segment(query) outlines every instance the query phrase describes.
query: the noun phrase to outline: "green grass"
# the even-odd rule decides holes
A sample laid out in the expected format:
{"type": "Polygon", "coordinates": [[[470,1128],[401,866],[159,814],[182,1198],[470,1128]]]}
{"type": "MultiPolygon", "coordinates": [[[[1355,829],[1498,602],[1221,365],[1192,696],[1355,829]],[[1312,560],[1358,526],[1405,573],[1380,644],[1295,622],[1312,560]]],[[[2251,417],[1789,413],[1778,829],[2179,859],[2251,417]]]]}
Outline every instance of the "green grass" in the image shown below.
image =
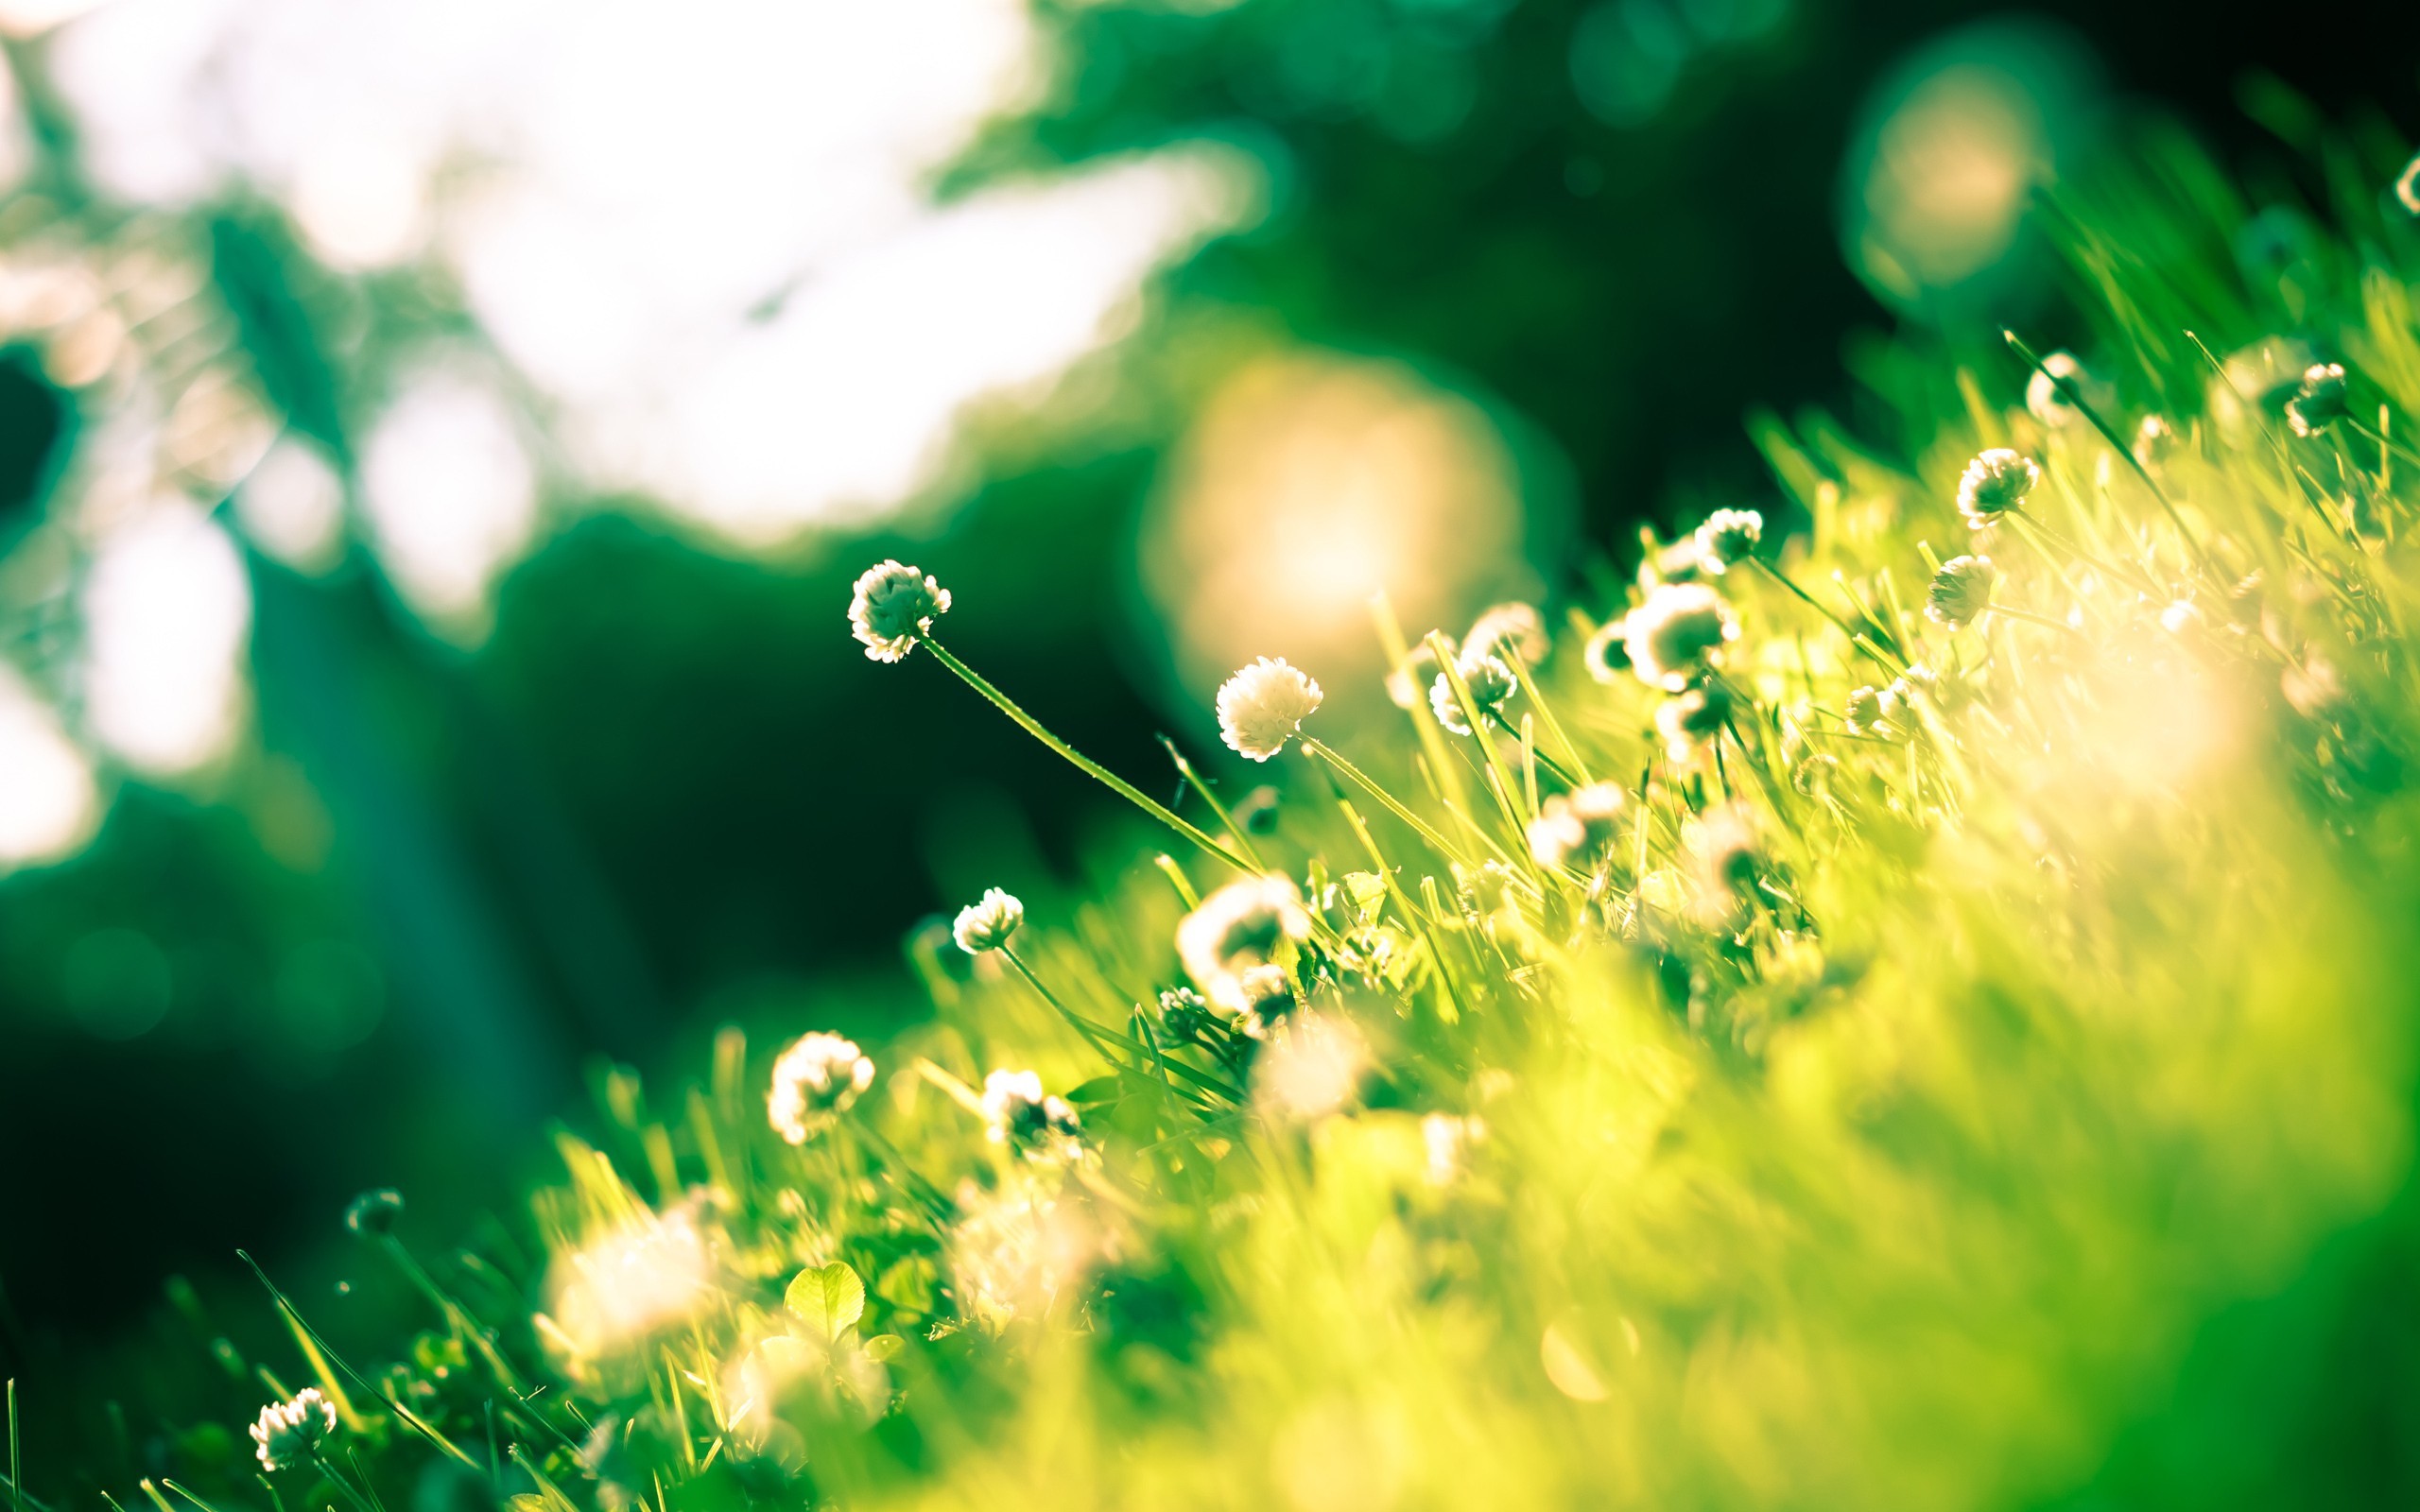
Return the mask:
{"type": "MultiPolygon", "coordinates": [[[[182,1426],[131,1497],[223,1512],[309,1506],[715,1509],[748,1505],[1154,1507],[2365,1505],[2420,1492],[2406,1452],[2420,1365],[2411,1207],[2420,834],[2406,774],[2420,742],[2411,643],[2420,481],[2420,229],[2385,193],[2401,162],[2342,148],[2318,165],[2325,205],[2290,266],[2236,261],[2249,206],[2192,152],[2154,136],[2119,178],[2061,189],[2040,216],[2072,271],[2071,343],[2114,399],[2053,426],[2025,407],[2032,343],[1983,330],[1906,341],[1859,359],[1888,422],[1757,421],[1782,493],[1754,560],[1709,578],[1741,630],[1693,680],[1727,714],[1676,747],[1655,727],[1672,694],[1585,666],[1582,644],[1630,603],[1582,601],[1494,720],[1457,673],[1446,693],[1481,738],[1450,734],[1422,707],[1390,731],[1306,732],[1281,756],[1285,820],[1256,834],[1195,778],[1190,819],[1138,798],[1179,850],[1132,856],[1094,898],[1033,911],[1002,953],[919,946],[937,1017],[873,1057],[872,1089],[792,1146],[767,1119],[773,1054],[726,1031],[705,1081],[656,1106],[617,1076],[596,1139],[561,1138],[566,1178],[534,1202],[538,1259],[505,1242],[437,1263],[364,1225],[424,1302],[424,1331],[348,1362],[280,1295],[287,1358],[228,1378],[218,1430],[182,1426]],[[1274,965],[1266,1040],[1220,1008],[1177,1002],[1181,919],[1258,868],[1291,878],[1311,907],[1234,966],[1274,965]],[[2346,414],[2306,437],[2272,393],[2233,394],[2219,376],[2267,339],[2347,369],[2346,414]],[[241,1433],[264,1401],[316,1383],[341,1419],[314,1460],[262,1477],[241,1433]],[[1978,533],[1954,506],[1961,470],[1990,446],[2023,452],[2043,472],[2019,512],[1978,533]],[[1028,1066],[1081,1124],[1009,1139],[986,1137],[985,1077],[1028,1066]],[[1532,853],[1540,808],[1590,778],[1623,789],[1620,816],[1566,855],[1532,853]],[[1999,567],[1994,607],[1955,630],[1922,612],[1939,561],[1979,550],[1999,567]],[[2155,414],[2174,434],[2137,465],[2131,443],[2155,414]]],[[[1011,700],[934,645],[890,672],[954,698],[1011,700]]],[[[34,1511],[99,1501],[63,1484],[34,1511]]]]}

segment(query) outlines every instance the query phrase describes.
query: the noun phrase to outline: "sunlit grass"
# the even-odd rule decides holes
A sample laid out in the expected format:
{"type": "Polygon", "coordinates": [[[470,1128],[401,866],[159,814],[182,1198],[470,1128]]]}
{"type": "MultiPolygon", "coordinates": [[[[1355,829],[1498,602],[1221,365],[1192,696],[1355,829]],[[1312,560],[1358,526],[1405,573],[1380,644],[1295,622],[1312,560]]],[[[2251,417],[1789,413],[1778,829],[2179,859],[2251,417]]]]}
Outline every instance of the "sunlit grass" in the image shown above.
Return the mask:
{"type": "MultiPolygon", "coordinates": [[[[2415,1012],[2412,612],[2420,241],[2382,170],[2335,208],[2342,236],[2281,287],[2178,249],[2223,247],[2241,213],[2193,159],[2151,153],[2124,186],[2085,186],[2050,207],[2083,291],[2082,364],[1994,336],[1963,366],[1919,343],[1893,359],[1909,455],[1858,447],[1823,421],[1760,428],[1788,509],[1719,515],[1687,545],[1655,543],[1630,603],[1579,602],[1549,644],[1522,612],[1409,642],[1380,603],[1372,630],[1399,677],[1393,731],[1322,732],[1318,687],[1288,667],[1248,668],[1219,706],[1230,746],[1285,773],[1282,820],[1256,823],[1182,762],[1190,817],[1066,747],[938,640],[949,595],[896,562],[869,572],[850,619],[868,647],[943,697],[986,699],[1159,822],[1172,845],[1072,909],[973,899],[946,953],[919,952],[939,1017],[890,1044],[767,1044],[724,1033],[707,1081],[654,1107],[617,1077],[599,1143],[562,1136],[566,1180],[535,1202],[543,1261],[490,1250],[424,1265],[375,1201],[354,1223],[425,1297],[427,1332],[349,1364],[280,1296],[294,1357],[245,1379],[226,1420],[291,1435],[305,1387],[336,1425],[268,1472],[233,1453],[116,1491],[222,1512],[303,1503],[675,1509],[777,1506],[2022,1506],[2088,1487],[2124,1432],[2159,1416],[2209,1318],[2295,1284],[2324,1243],[2387,1208],[2411,1167],[2415,1012]],[[2242,352],[2289,335],[2310,354],[2279,383],[2242,352]]],[[[2216,1411],[2177,1430],[2188,1449],[2250,1430],[2216,1411]]]]}

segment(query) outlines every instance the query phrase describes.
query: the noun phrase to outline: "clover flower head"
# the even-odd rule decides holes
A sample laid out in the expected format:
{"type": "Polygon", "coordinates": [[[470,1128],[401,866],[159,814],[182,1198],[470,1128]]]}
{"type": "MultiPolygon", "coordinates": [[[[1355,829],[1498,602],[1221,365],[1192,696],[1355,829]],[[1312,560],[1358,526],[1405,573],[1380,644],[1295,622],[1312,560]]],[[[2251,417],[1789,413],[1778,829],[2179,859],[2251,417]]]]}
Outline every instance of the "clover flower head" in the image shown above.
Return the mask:
{"type": "Polygon", "coordinates": [[[1641,605],[1632,610],[1624,622],[1626,647],[1634,674],[1650,685],[1678,693],[1698,676],[1710,653],[1738,637],[1739,628],[1723,599],[1711,588],[1702,584],[1668,584],[1657,587],[1641,605]]]}
{"type": "MultiPolygon", "coordinates": [[[[1437,674],[1440,663],[1436,648],[1428,637],[1409,647],[1402,663],[1388,673],[1386,684],[1390,698],[1400,708],[1409,711],[1417,709],[1437,674]]],[[[1453,637],[1435,631],[1434,640],[1443,642],[1448,655],[1458,654],[1453,637]]]]}
{"type": "Polygon", "coordinates": [[[1210,1040],[1216,1018],[1200,993],[1188,988],[1179,988],[1160,992],[1157,999],[1163,1023],[1169,1035],[1180,1042],[1205,1043],[1210,1040]]]}
{"type": "Polygon", "coordinates": [[[1707,573],[1720,576],[1730,567],[1749,558],[1760,541],[1765,523],[1760,512],[1754,509],[1722,508],[1713,511],[1697,530],[1694,540],[1701,564],[1707,573]]]}
{"type": "Polygon", "coordinates": [[[1942,564],[1927,589],[1927,617],[1953,630],[1965,627],[1979,618],[1988,607],[2000,574],[1989,558],[1979,555],[1961,555],[1942,564]]]}
{"type": "Polygon", "coordinates": [[[2021,505],[2040,480],[2041,469],[2032,459],[2008,448],[1990,448],[1979,454],[1963,472],[1957,491],[1957,507],[1971,525],[1979,527],[1992,523],[1999,515],[2021,505]]]}
{"type": "Polygon", "coordinates": [[[2293,397],[2287,402],[2285,409],[2290,425],[2297,436],[2307,438],[2322,433],[2349,413],[2345,369],[2337,363],[2313,364],[2305,372],[2293,397]]]}
{"type": "Polygon", "coordinates": [[[1730,718],[1732,704],[1731,695],[1719,684],[1707,683],[1690,687],[1657,708],[1655,722],[1657,730],[1666,741],[1668,756],[1676,764],[1688,762],[1702,745],[1718,735],[1730,718]]]}
{"type": "Polygon", "coordinates": [[[1239,879],[1209,896],[1179,923],[1176,939],[1179,956],[1189,977],[1215,1008],[1230,1015],[1242,1015],[1253,1006],[1242,977],[1254,968],[1282,963],[1281,956],[1310,936],[1313,923],[1297,886],[1284,875],[1270,874],[1239,879]]]}
{"type": "Polygon", "coordinates": [[[1035,1159],[1068,1158],[1080,1149],[1080,1122],[1073,1107],[1061,1097],[1045,1093],[1037,1072],[996,1069],[988,1074],[980,1101],[990,1141],[1035,1159]]]}
{"type": "Polygon", "coordinates": [[[1485,655],[1518,659],[1524,665],[1534,665],[1546,658],[1551,644],[1542,616],[1535,607],[1516,600],[1492,606],[1478,614],[1462,642],[1460,654],[1466,659],[1485,655]]]}
{"type": "Polygon", "coordinates": [[[1527,837],[1533,858],[1543,867],[1586,866],[1612,842],[1627,799],[1622,789],[1610,782],[1596,782],[1545,799],[1538,816],[1527,827],[1527,837]]]}
{"type": "Polygon", "coordinates": [[[789,1144],[800,1145],[856,1102],[874,1078],[875,1067],[854,1041],[828,1032],[811,1032],[794,1042],[775,1060],[767,1107],[769,1125],[789,1144]]]}
{"type": "Polygon", "coordinates": [[[1283,966],[1272,964],[1250,968],[1237,976],[1236,988],[1245,1005],[1236,1022],[1244,1034],[1254,1040],[1267,1041],[1275,1026],[1290,1016],[1298,1003],[1292,977],[1283,966]]]}
{"type": "Polygon", "coordinates": [[[2070,393],[2081,394],[2085,402],[2099,407],[2106,397],[2103,387],[2070,352],[2061,351],[2048,353],[2029,379],[2026,393],[2027,409],[2045,426],[2057,429],[2082,419],[2083,412],[2070,393]]]}
{"type": "Polygon", "coordinates": [[[934,578],[894,559],[887,559],[867,570],[856,581],[848,616],[855,637],[866,646],[869,660],[895,663],[908,656],[920,635],[929,631],[933,620],[949,610],[952,596],[934,578]]]}
{"type": "Polygon", "coordinates": [[[1883,690],[1868,685],[1854,689],[1847,696],[1844,707],[1844,725],[1849,733],[1858,735],[1876,735],[1885,732],[1889,716],[1892,712],[1890,696],[1883,690]]]}
{"type": "Polygon", "coordinates": [[[1299,732],[1302,721],[1320,707],[1323,696],[1318,682],[1282,659],[1260,658],[1235,673],[1221,687],[1215,701],[1222,740],[1231,748],[1255,762],[1265,762],[1277,754],[1299,732]]]}
{"type": "Polygon", "coordinates": [[[335,1407],[317,1387],[307,1387],[288,1400],[265,1406],[250,1431],[262,1469],[272,1471],[316,1456],[320,1443],[334,1431],[337,1420],[335,1407]]]}
{"type": "Polygon", "coordinates": [[[961,909],[953,920],[952,935],[959,949],[970,955],[1004,948],[1012,935],[1023,925],[1025,914],[1022,902],[1003,889],[996,887],[987,889],[977,902],[961,909]]]}
{"type": "Polygon", "coordinates": [[[2415,156],[2411,163],[2406,167],[2396,180],[2395,193],[2397,198],[2406,211],[2416,216],[2420,216],[2420,156],[2415,156]]]}
{"type": "MultiPolygon", "coordinates": [[[[1457,669],[1470,694],[1471,700],[1482,715],[1495,714],[1519,687],[1513,672],[1499,657],[1466,653],[1457,662],[1457,669]]],[[[1469,736],[1474,731],[1448,679],[1441,672],[1430,686],[1430,705],[1439,722],[1454,734],[1469,736]]]]}
{"type": "Polygon", "coordinates": [[[1616,619],[1599,626],[1590,636],[1582,647],[1582,661],[1591,678],[1599,683],[1612,684],[1620,681],[1630,668],[1625,620],[1616,619]]]}

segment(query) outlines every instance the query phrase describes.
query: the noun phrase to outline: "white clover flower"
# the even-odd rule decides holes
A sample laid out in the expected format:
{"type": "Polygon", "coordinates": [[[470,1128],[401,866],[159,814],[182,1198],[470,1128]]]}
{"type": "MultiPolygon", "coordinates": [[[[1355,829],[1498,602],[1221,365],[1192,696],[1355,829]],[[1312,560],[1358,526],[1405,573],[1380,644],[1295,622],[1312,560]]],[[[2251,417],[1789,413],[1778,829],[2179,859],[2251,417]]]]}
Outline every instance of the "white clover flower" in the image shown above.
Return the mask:
{"type": "Polygon", "coordinates": [[[2021,505],[2040,480],[2041,470],[2035,461],[2009,448],[1990,448],[1977,455],[1962,473],[1957,492],[1957,507],[1971,525],[1979,527],[1992,523],[1999,515],[2021,505]]]}
{"type": "Polygon", "coordinates": [[[1312,934],[1312,920],[1293,882],[1282,875],[1270,874],[1234,881],[1210,896],[1182,920],[1176,934],[1177,950],[1185,971],[1212,1005],[1231,1015],[1246,1014],[1253,1005],[1242,978],[1254,968],[1284,964],[1280,957],[1312,934]]]}
{"type": "Polygon", "coordinates": [[[961,909],[953,922],[952,936],[960,950],[972,955],[1004,948],[1025,919],[1022,902],[1003,889],[994,887],[987,889],[979,901],[961,909]]]}
{"type": "Polygon", "coordinates": [[[1060,1096],[1045,1094],[1038,1074],[1030,1070],[1012,1072],[998,1068],[988,1074],[980,1101],[990,1141],[1035,1159],[1068,1159],[1080,1151],[1080,1122],[1073,1107],[1060,1096]]]}
{"type": "Polygon", "coordinates": [[[1539,610],[1530,604],[1515,601],[1494,605],[1480,613],[1462,641],[1461,655],[1466,658],[1488,655],[1518,659],[1523,664],[1533,666],[1545,659],[1550,648],[1549,637],[1539,610]]]}
{"type": "Polygon", "coordinates": [[[2396,180],[2395,195],[2406,211],[2416,216],[2420,216],[2420,156],[2415,156],[2396,180]]]}
{"type": "Polygon", "coordinates": [[[1655,718],[1656,727],[1666,743],[1668,757],[1677,765],[1689,761],[1702,745],[1719,735],[1730,718],[1732,701],[1728,693],[1718,684],[1703,684],[1685,690],[1658,708],[1655,718]]]}
{"type": "Polygon", "coordinates": [[[853,1041],[830,1032],[811,1032],[784,1050],[773,1066],[767,1108],[770,1125],[789,1144],[800,1145],[855,1103],[875,1077],[875,1066],[853,1041]]]}
{"type": "Polygon", "coordinates": [[[1844,725],[1849,733],[1858,735],[1877,734],[1883,730],[1888,714],[1885,692],[1869,685],[1852,690],[1844,702],[1844,725]]]}
{"type": "MultiPolygon", "coordinates": [[[[1457,662],[1457,669],[1470,693],[1471,700],[1483,716],[1496,713],[1518,688],[1516,678],[1503,661],[1493,655],[1466,653],[1457,662]]],[[[1474,732],[1448,679],[1441,671],[1430,688],[1430,706],[1440,723],[1452,733],[1467,736],[1474,732]]]]}
{"type": "Polygon", "coordinates": [[[317,1387],[307,1387],[288,1400],[265,1406],[250,1431],[262,1469],[272,1471],[317,1457],[319,1444],[337,1428],[336,1409],[317,1387]]]}
{"type": "Polygon", "coordinates": [[[1260,658],[1235,673],[1221,687],[1215,701],[1223,742],[1231,748],[1255,762],[1265,762],[1282,750],[1288,741],[1299,734],[1302,721],[1320,707],[1323,696],[1318,682],[1282,659],[1260,658]]]}
{"type": "Polygon", "coordinates": [[[1702,568],[1711,575],[1720,576],[1730,567],[1749,559],[1761,540],[1764,522],[1761,512],[1752,509],[1722,508],[1713,511],[1695,532],[1694,542],[1702,568]]]}
{"type": "Polygon", "coordinates": [[[1527,829],[1527,839],[1534,859],[1543,867],[1585,866],[1614,839],[1617,821],[1626,805],[1626,795],[1616,784],[1599,782],[1546,799],[1527,829]]]}
{"type": "Polygon", "coordinates": [[[1306,1123],[1324,1118],[1342,1110],[1356,1096],[1372,1060],[1369,1043],[1354,1022],[1338,1016],[1306,1014],[1295,1017],[1270,1037],[1270,1043],[1255,1063],[1252,1079],[1253,1099],[1265,1111],[1306,1123]]]}
{"type": "Polygon", "coordinates": [[[2202,610],[2189,600],[2180,599],[2169,603],[2159,614],[2159,623],[2164,630],[2172,635],[2183,635],[2188,630],[2199,627],[2204,622],[2202,610]]]}
{"type": "Polygon", "coordinates": [[[2084,417],[2083,412],[2069,397],[2069,388],[2081,394],[2086,404],[2097,409],[2106,409],[2109,397],[2107,387],[2095,379],[2073,354],[2061,350],[2048,354],[2029,380],[2026,394],[2027,408],[2046,427],[2061,428],[2084,417]],[[2064,388],[2059,380],[2066,381],[2064,388]]]}
{"type": "Polygon", "coordinates": [[[1989,558],[1979,555],[1962,555],[1941,565],[1927,590],[1927,616],[1953,630],[1966,627],[1982,614],[1988,607],[2000,574],[1989,558]]]}
{"type": "Polygon", "coordinates": [[[1582,649],[1582,662],[1591,678],[1600,683],[1611,684],[1618,682],[1630,668],[1626,637],[1627,627],[1625,620],[1616,619],[1599,626],[1590,636],[1582,649]]]}
{"type": "Polygon", "coordinates": [[[2284,406],[2290,426],[2298,437],[2310,437],[2321,433],[2349,413],[2345,370],[2341,365],[2330,363],[2311,365],[2306,371],[2293,397],[2284,406]]]}
{"type": "Polygon", "coordinates": [[[892,558],[868,569],[856,582],[848,616],[855,637],[866,646],[869,660],[896,663],[908,654],[920,635],[929,631],[933,620],[949,610],[952,596],[934,578],[892,558]]]}
{"type": "Polygon", "coordinates": [[[1633,671],[1644,682],[1674,693],[1683,690],[1701,671],[1710,652],[1739,636],[1739,627],[1720,595],[1703,584],[1668,584],[1658,587],[1623,621],[1625,644],[1633,671]]]}

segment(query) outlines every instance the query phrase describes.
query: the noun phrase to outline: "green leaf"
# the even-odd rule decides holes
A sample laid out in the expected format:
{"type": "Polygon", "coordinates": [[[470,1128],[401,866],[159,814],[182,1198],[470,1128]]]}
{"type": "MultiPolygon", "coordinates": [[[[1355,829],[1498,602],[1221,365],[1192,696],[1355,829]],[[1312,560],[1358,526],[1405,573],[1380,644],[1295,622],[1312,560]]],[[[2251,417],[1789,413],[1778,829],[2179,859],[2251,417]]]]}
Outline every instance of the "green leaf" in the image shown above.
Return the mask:
{"type": "Polygon", "coordinates": [[[1384,877],[1373,872],[1353,871],[1345,874],[1340,881],[1352,906],[1356,927],[1366,927],[1375,920],[1387,894],[1387,885],[1384,877]]]}
{"type": "Polygon", "coordinates": [[[1114,1101],[1125,1093],[1120,1076],[1114,1073],[1086,1081],[1067,1092],[1067,1101],[1077,1105],[1096,1105],[1114,1101]]]}
{"type": "Polygon", "coordinates": [[[786,1309],[824,1341],[835,1341],[865,1313],[865,1290],[862,1280],[847,1263],[836,1261],[825,1266],[805,1268],[788,1286],[784,1299],[786,1309]]]}
{"type": "Polygon", "coordinates": [[[897,1334],[884,1332],[866,1340],[865,1354],[877,1363],[886,1362],[898,1354],[905,1347],[905,1340],[897,1334]]]}

